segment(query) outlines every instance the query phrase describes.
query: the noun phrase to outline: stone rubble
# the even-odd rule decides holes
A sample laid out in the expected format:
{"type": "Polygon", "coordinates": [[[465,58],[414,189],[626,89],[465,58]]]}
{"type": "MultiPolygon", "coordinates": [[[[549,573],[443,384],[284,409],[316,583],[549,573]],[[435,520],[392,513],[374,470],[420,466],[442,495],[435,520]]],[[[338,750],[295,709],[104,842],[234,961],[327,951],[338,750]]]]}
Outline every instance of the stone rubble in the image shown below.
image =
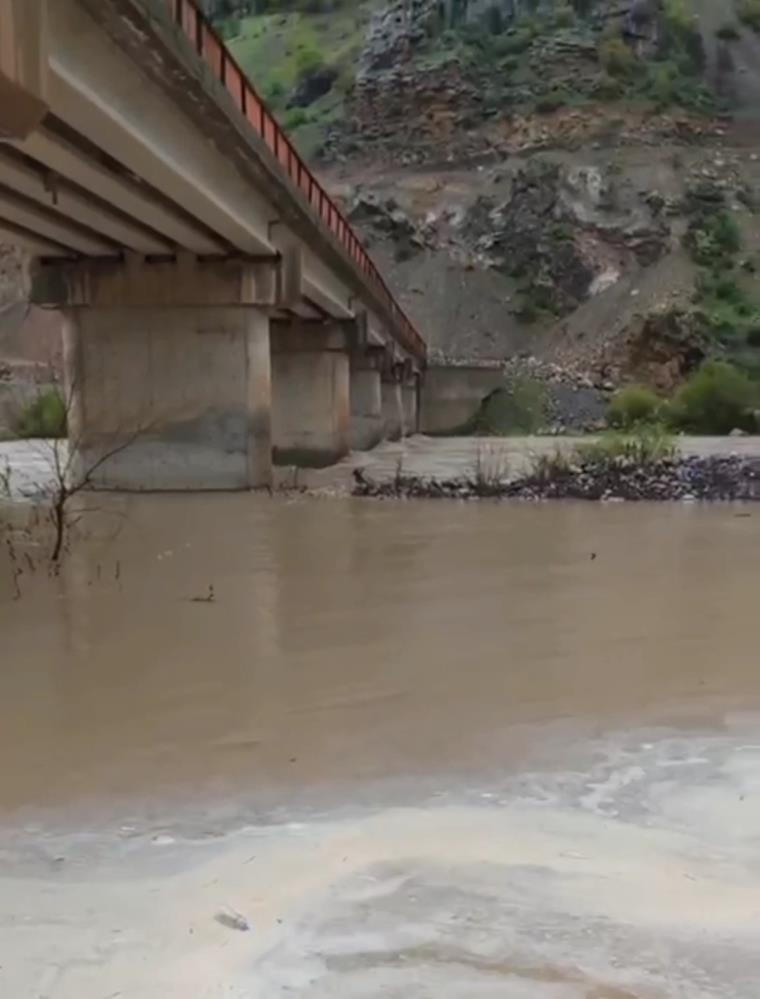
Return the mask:
{"type": "Polygon", "coordinates": [[[511,498],[526,500],[562,499],[608,501],[760,501],[760,457],[727,456],[694,456],[670,458],[644,465],[623,459],[601,463],[592,459],[578,459],[561,462],[548,474],[538,470],[516,479],[488,470],[453,479],[429,479],[401,474],[390,480],[377,481],[370,479],[359,469],[354,472],[353,496],[392,499],[439,499],[511,498]]]}

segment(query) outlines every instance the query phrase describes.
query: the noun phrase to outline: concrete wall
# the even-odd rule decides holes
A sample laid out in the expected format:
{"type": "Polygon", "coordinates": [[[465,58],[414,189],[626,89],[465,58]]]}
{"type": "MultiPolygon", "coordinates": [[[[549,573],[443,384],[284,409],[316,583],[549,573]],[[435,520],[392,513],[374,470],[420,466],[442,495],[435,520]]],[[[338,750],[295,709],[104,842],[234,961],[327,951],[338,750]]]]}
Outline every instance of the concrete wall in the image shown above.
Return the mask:
{"type": "Polygon", "coordinates": [[[80,474],[111,449],[120,449],[94,475],[93,486],[129,490],[242,489],[271,482],[270,389],[268,319],[253,308],[220,307],[211,309],[175,308],[156,309],[86,308],[72,310],[67,318],[64,347],[68,391],[71,396],[70,437],[78,455],[80,474]]]}
{"type": "Polygon", "coordinates": [[[468,366],[431,366],[425,373],[420,399],[419,429],[422,433],[442,434],[460,432],[477,411],[483,399],[504,382],[503,369],[468,366]]]}

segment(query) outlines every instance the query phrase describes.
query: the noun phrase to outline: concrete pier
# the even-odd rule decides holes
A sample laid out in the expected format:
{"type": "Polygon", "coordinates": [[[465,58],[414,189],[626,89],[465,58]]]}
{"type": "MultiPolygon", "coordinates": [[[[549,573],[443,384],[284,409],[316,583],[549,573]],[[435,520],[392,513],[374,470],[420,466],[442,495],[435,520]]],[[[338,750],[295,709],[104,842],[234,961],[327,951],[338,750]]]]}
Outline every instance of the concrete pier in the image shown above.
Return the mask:
{"type": "Polygon", "coordinates": [[[401,385],[396,378],[384,379],[381,386],[382,416],[385,438],[392,440],[397,440],[403,435],[403,406],[401,390],[401,385]]]}
{"type": "Polygon", "coordinates": [[[272,353],[272,423],[273,459],[276,464],[309,467],[324,467],[337,461],[349,452],[351,431],[349,345],[347,333],[337,324],[295,322],[273,324],[271,341],[272,353]]]}
{"type": "Polygon", "coordinates": [[[47,273],[47,292],[64,306],[64,364],[73,473],[94,487],[130,490],[242,489],[271,485],[271,388],[269,320],[264,307],[267,289],[266,276],[244,264],[182,267],[177,265],[111,263],[54,268],[47,273]]]}
{"type": "Polygon", "coordinates": [[[367,450],[373,448],[384,438],[384,426],[382,406],[382,391],[381,372],[374,367],[369,366],[369,359],[352,360],[350,372],[351,430],[351,449],[356,450],[367,450]]]}
{"type": "Polygon", "coordinates": [[[417,432],[419,419],[418,396],[418,386],[416,378],[413,378],[404,382],[400,387],[402,415],[402,432],[403,436],[408,436],[417,432]]]}
{"type": "Polygon", "coordinates": [[[80,308],[68,311],[64,335],[66,377],[75,477],[89,477],[92,487],[131,490],[243,489],[271,484],[270,375],[268,317],[252,308],[168,309],[80,308]]]}

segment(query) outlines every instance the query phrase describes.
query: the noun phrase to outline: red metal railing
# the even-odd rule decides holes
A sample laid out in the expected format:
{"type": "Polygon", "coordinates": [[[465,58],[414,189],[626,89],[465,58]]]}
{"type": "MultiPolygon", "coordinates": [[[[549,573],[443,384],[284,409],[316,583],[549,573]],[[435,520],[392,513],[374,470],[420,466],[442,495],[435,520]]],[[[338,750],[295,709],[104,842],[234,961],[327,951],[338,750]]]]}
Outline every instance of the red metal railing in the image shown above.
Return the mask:
{"type": "Polygon", "coordinates": [[[394,298],[377,268],[341,211],[315,178],[221,39],[200,10],[195,0],[165,0],[176,22],[190,41],[198,54],[209,66],[230,94],[238,109],[264,141],[287,175],[300,191],[313,210],[341,244],[346,253],[377,288],[398,327],[405,346],[418,357],[424,357],[426,350],[424,342],[409,319],[394,298]]]}

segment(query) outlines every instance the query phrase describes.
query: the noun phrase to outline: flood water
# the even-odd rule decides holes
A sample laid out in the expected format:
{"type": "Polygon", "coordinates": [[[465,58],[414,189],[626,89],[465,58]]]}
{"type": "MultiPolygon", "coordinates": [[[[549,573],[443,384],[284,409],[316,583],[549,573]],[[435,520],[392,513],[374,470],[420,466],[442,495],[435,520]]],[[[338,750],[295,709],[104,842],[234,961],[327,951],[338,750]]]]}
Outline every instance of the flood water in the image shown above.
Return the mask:
{"type": "Polygon", "coordinates": [[[105,498],[57,579],[26,570],[15,597],[9,574],[0,575],[0,994],[15,999],[202,999],[295,996],[591,999],[756,997],[760,972],[760,661],[757,653],[759,513],[735,506],[396,503],[231,496],[105,498]],[[248,932],[226,926],[219,912],[243,914],[248,932]]]}

